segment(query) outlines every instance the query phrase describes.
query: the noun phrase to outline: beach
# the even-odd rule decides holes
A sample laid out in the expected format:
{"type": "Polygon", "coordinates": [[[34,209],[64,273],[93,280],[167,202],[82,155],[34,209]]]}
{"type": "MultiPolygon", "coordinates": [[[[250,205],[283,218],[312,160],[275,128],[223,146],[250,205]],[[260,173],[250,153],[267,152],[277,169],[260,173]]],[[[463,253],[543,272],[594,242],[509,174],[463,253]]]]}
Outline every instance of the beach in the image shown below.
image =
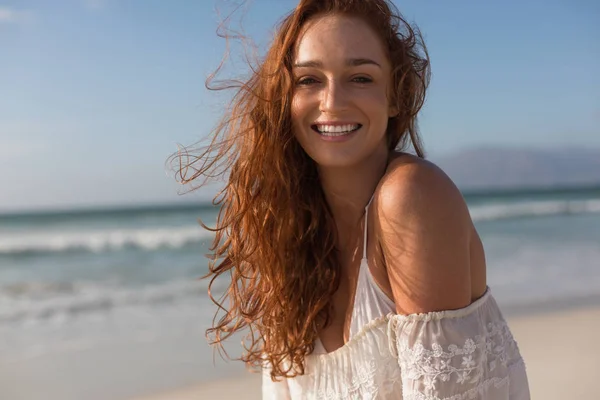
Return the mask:
{"type": "MultiPolygon", "coordinates": [[[[596,383],[600,369],[597,364],[600,357],[600,349],[594,345],[600,331],[600,306],[550,312],[544,312],[537,315],[508,317],[509,324],[526,363],[532,399],[556,400],[575,399],[593,399],[598,395],[596,383]]],[[[208,399],[239,400],[237,399],[260,400],[260,376],[252,374],[244,374],[228,379],[189,387],[181,390],[143,397],[136,397],[135,400],[187,400],[208,399]]]]}
{"type": "MultiPolygon", "coordinates": [[[[0,400],[129,400],[160,399],[251,399],[260,397],[260,377],[248,373],[240,362],[225,362],[209,345],[204,334],[212,322],[217,306],[207,297],[207,280],[197,279],[209,270],[205,256],[214,237],[196,223],[198,216],[210,226],[216,219],[218,211],[212,204],[84,210],[0,215],[0,400]]],[[[570,191],[490,193],[465,195],[470,211],[485,247],[488,283],[519,344],[527,366],[534,399],[585,399],[599,397],[591,392],[600,352],[594,345],[600,324],[600,188],[570,191]]],[[[240,333],[224,343],[232,359],[241,356],[240,333]]],[[[217,278],[212,292],[217,299],[227,286],[227,280],[217,278]]]]}
{"type": "MultiPolygon", "coordinates": [[[[124,342],[119,345],[103,346],[51,355],[40,356],[7,364],[0,362],[0,399],[5,400],[71,399],[102,400],[196,400],[209,399],[240,400],[261,399],[261,376],[245,371],[240,363],[225,363],[219,359],[213,365],[212,358],[206,356],[206,343],[202,337],[189,336],[145,343],[124,342]],[[195,359],[201,354],[205,355],[203,360],[195,359]]],[[[600,349],[595,345],[600,327],[600,306],[586,305],[571,308],[539,311],[534,314],[508,315],[507,320],[525,360],[533,399],[555,400],[570,399],[591,399],[597,397],[596,381],[599,369],[596,362],[600,357],[600,349]]]]}

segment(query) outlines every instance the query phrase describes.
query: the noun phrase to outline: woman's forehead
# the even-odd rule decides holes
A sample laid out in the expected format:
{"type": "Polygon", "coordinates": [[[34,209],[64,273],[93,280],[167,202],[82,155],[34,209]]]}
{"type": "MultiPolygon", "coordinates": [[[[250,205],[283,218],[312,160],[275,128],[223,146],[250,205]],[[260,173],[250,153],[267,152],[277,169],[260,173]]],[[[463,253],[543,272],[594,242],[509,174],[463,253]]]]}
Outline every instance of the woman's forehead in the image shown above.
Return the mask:
{"type": "Polygon", "coordinates": [[[295,44],[294,53],[295,62],[301,62],[312,61],[316,57],[330,59],[372,59],[381,63],[387,61],[382,41],[374,30],[363,20],[359,18],[336,14],[313,18],[307,22],[301,31],[295,44]]]}

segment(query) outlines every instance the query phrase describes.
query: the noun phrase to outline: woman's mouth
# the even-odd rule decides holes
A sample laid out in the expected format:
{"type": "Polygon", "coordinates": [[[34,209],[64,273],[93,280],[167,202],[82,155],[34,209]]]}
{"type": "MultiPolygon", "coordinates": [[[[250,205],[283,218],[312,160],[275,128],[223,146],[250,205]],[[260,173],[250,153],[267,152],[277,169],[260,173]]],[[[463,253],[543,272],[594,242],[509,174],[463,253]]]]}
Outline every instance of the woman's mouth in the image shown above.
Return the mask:
{"type": "Polygon", "coordinates": [[[337,124],[336,125],[320,124],[315,124],[311,125],[312,129],[319,134],[325,137],[338,137],[347,135],[352,133],[356,131],[363,126],[360,124],[354,124],[345,124],[341,125],[337,124]]]}

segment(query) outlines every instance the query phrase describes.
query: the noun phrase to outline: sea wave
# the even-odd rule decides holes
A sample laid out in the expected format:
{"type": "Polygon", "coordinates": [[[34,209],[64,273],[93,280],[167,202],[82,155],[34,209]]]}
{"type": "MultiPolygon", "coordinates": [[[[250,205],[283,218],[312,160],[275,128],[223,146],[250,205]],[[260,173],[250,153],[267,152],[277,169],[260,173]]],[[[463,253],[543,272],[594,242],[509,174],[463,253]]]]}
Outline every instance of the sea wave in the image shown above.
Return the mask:
{"type": "Polygon", "coordinates": [[[518,218],[527,218],[576,214],[600,213],[600,199],[587,199],[585,200],[564,200],[522,201],[510,203],[490,203],[472,206],[470,208],[471,217],[475,221],[494,221],[518,218]]]}
{"type": "MultiPolygon", "coordinates": [[[[84,252],[99,253],[117,251],[127,248],[133,248],[143,251],[152,251],[166,249],[177,249],[212,239],[214,234],[196,225],[159,228],[111,228],[100,230],[67,230],[49,229],[6,233],[0,234],[0,256],[23,256],[53,254],[61,254],[71,252],[84,252]]],[[[529,218],[558,215],[596,213],[600,213],[600,199],[586,199],[584,200],[546,200],[487,203],[470,205],[471,218],[475,221],[495,221],[518,218],[529,218]]]]}
{"type": "Polygon", "coordinates": [[[33,255],[49,253],[60,253],[80,251],[98,253],[120,250],[129,247],[135,248],[146,251],[150,251],[162,249],[178,249],[190,244],[213,238],[213,234],[198,226],[190,226],[186,227],[152,228],[131,228],[96,230],[75,230],[67,231],[51,230],[15,233],[0,235],[0,255],[33,255]]]}
{"type": "MultiPolygon", "coordinates": [[[[188,300],[207,299],[208,280],[190,280],[188,281],[175,281],[140,287],[115,287],[92,282],[62,283],[32,282],[0,286],[0,324],[27,321],[45,320],[55,318],[75,317],[79,315],[97,312],[107,312],[117,308],[132,306],[140,306],[145,307],[176,303],[188,300]]],[[[211,289],[213,293],[222,293],[225,288],[224,282],[217,280],[211,289]]]]}

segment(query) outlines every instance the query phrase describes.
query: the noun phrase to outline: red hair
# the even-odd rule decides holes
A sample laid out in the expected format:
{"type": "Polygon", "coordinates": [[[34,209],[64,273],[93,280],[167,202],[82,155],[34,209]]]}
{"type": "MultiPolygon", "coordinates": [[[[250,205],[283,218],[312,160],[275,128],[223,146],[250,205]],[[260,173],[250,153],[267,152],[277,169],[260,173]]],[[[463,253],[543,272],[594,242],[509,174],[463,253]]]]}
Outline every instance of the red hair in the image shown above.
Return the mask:
{"type": "Polygon", "coordinates": [[[399,114],[389,120],[386,134],[389,151],[406,149],[411,144],[418,156],[424,156],[415,119],[423,104],[430,76],[429,59],[419,31],[408,24],[392,4],[385,0],[302,0],[292,12],[283,19],[265,58],[247,81],[236,85],[227,85],[237,89],[230,108],[216,129],[211,144],[197,156],[179,153],[179,177],[182,183],[190,183],[202,177],[209,178],[229,172],[226,185],[213,202],[220,207],[216,228],[203,227],[216,232],[211,250],[209,295],[218,308],[213,325],[207,332],[212,344],[222,346],[222,341],[245,327],[250,331],[242,360],[252,366],[261,366],[265,360],[272,366],[272,377],[291,377],[304,373],[304,357],[313,351],[318,328],[327,325],[330,317],[330,300],[339,286],[340,270],[334,249],[336,240],[335,225],[320,184],[315,163],[308,157],[293,135],[290,110],[293,93],[293,49],[304,23],[318,15],[339,14],[362,18],[377,33],[383,43],[392,66],[390,101],[399,114]],[[216,301],[211,292],[212,285],[219,276],[225,276],[229,284],[222,299],[216,301]],[[218,320],[219,309],[224,312],[218,320]]]}

